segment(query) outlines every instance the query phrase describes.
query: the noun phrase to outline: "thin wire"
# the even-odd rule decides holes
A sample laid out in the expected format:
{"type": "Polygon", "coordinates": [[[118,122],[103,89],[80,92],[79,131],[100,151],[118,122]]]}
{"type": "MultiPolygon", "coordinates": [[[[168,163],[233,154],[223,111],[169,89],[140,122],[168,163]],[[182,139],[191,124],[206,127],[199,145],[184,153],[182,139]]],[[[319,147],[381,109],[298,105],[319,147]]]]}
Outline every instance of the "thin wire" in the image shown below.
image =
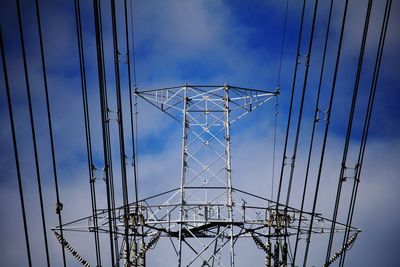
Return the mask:
{"type": "MultiPolygon", "coordinates": [[[[129,39],[128,13],[127,6],[127,0],[124,0],[124,5],[125,27],[125,37],[128,57],[127,55],[128,76],[129,90],[129,96],[130,118],[131,134],[132,150],[132,154],[134,182],[134,187],[135,201],[137,204],[138,200],[137,175],[136,174],[136,157],[135,136],[134,129],[133,110],[132,93],[133,95],[131,76],[131,72],[130,55],[132,54],[134,59],[134,44],[132,43],[133,46],[131,54],[129,39]]],[[[134,86],[136,89],[136,81],[134,81],[134,86]]],[[[138,205],[136,205],[136,212],[137,214],[138,205]]],[[[131,29],[132,34],[133,36],[133,29],[131,29]]],[[[131,15],[132,17],[132,12],[131,15]]]]}
{"type": "Polygon", "coordinates": [[[295,265],[296,257],[297,255],[298,243],[300,239],[300,229],[302,221],[302,217],[304,209],[305,198],[306,194],[308,179],[311,162],[311,157],[313,149],[316,125],[318,121],[319,111],[319,105],[322,83],[325,67],[326,55],[329,37],[330,28],[331,24],[331,18],[333,7],[333,0],[331,0],[329,14],[328,19],[328,23],[326,31],[324,47],[323,54],[322,64],[320,74],[316,100],[314,117],[313,126],[311,136],[310,144],[309,148],[308,157],[304,183],[302,199],[300,211],[298,227],[297,228],[296,240],[293,258],[293,265],[295,265]]]}
{"type": "MultiPolygon", "coordinates": [[[[381,32],[376,58],[370,92],[367,111],[366,114],[362,138],[357,164],[357,172],[354,180],[351,200],[350,205],[349,212],[346,224],[346,231],[345,238],[349,237],[354,211],[358,189],[365,152],[365,149],[368,137],[372,112],[373,107],[376,94],[376,90],[377,86],[380,68],[386,37],[387,30],[390,14],[392,2],[391,0],[387,0],[386,3],[385,12],[382,25],[381,32]]],[[[345,258],[347,250],[341,255],[339,266],[344,266],[345,258]]]]}
{"type": "Polygon", "coordinates": [[[292,162],[290,172],[288,187],[287,195],[286,199],[285,210],[289,209],[288,208],[291,192],[292,183],[293,179],[294,172],[296,160],[298,146],[300,134],[303,115],[304,104],[306,92],[309,73],[309,68],[313,44],[317,13],[318,6],[319,0],[316,0],[314,6],[313,16],[309,45],[307,50],[305,75],[303,83],[302,93],[299,112],[295,138],[292,158],[292,162]]]}
{"type": "MultiPolygon", "coordinates": [[[[303,0],[303,3],[301,19],[300,30],[298,39],[296,57],[295,64],[295,68],[293,78],[291,94],[290,106],[289,107],[289,112],[286,131],[284,148],[280,176],[279,184],[278,188],[277,203],[279,203],[282,186],[284,169],[285,165],[285,161],[287,157],[287,150],[291,120],[293,107],[293,103],[295,91],[295,87],[297,75],[298,65],[298,58],[300,54],[300,49],[303,31],[304,19],[306,0],[303,0]]],[[[277,205],[276,210],[278,213],[278,206],[280,205],[277,205]]]]}
{"type": "MultiPolygon", "coordinates": [[[[340,175],[339,178],[337,191],[334,210],[333,215],[333,221],[336,221],[338,213],[340,203],[342,187],[344,181],[345,171],[347,168],[346,164],[353,126],[354,117],[357,99],[358,97],[359,84],[363,63],[365,49],[368,33],[369,23],[371,12],[373,0],[369,0],[364,25],[361,45],[354,87],[350,111],[348,121],[346,137],[343,152],[340,175]]],[[[326,262],[328,261],[331,253],[335,231],[336,224],[332,222],[330,233],[328,248],[326,256],[326,262]]]]}
{"type": "Polygon", "coordinates": [[[278,75],[278,86],[280,86],[281,71],[283,58],[284,47],[286,36],[287,27],[287,23],[288,5],[289,0],[286,0],[286,5],[284,18],[284,22],[283,33],[281,45],[280,54],[279,68],[278,75]]]}
{"type": "MultiPolygon", "coordinates": [[[[290,128],[292,116],[293,104],[295,92],[297,74],[298,68],[298,63],[299,65],[298,59],[300,54],[300,50],[302,38],[304,21],[305,10],[306,4],[306,0],[303,0],[300,28],[299,33],[297,47],[295,63],[295,67],[293,77],[291,96],[287,125],[286,131],[285,142],[284,146],[282,163],[281,168],[279,184],[278,189],[276,211],[276,216],[278,220],[279,214],[279,210],[278,212],[282,186],[284,171],[286,165],[285,161],[287,157],[287,149],[288,145],[290,128]]],[[[284,237],[284,241],[286,244],[286,234],[284,237]]],[[[278,238],[276,245],[281,241],[278,238]]],[[[285,228],[285,233],[287,230],[285,228]]],[[[286,212],[286,207],[285,210],[286,212]]]]}
{"type": "MultiPolygon", "coordinates": [[[[38,25],[39,41],[41,57],[42,68],[42,72],[44,85],[47,116],[50,140],[52,164],[54,180],[56,195],[57,206],[57,210],[58,220],[60,232],[61,237],[63,237],[63,231],[61,211],[62,211],[62,204],[60,201],[60,196],[58,182],[57,168],[56,162],[54,142],[51,113],[50,102],[49,97],[47,77],[45,59],[43,43],[40,15],[39,1],[36,0],[36,12],[38,25]]],[[[62,248],[63,266],[66,267],[65,249],[63,245],[61,245],[62,248]]]]}
{"type": "Polygon", "coordinates": [[[119,59],[119,50],[117,28],[115,0],[111,0],[111,5],[112,29],[113,40],[114,60],[115,80],[116,86],[115,85],[117,104],[118,125],[120,152],[121,174],[122,190],[124,210],[124,227],[125,243],[128,248],[126,250],[126,258],[129,264],[130,260],[129,237],[129,223],[128,219],[129,215],[129,206],[128,208],[129,201],[128,188],[127,184],[126,161],[124,134],[123,114],[121,92],[120,78],[119,59]]]}
{"type": "MultiPolygon", "coordinates": [[[[134,35],[133,4],[133,0],[131,0],[130,3],[131,21],[130,19],[131,25],[131,31],[132,53],[133,58],[134,82],[134,106],[135,110],[134,114],[135,118],[134,122],[135,124],[135,131],[134,135],[135,149],[134,153],[135,153],[134,159],[135,171],[135,186],[137,198],[136,201],[136,214],[138,214],[139,205],[138,201],[139,189],[139,167],[138,163],[139,159],[138,146],[137,147],[138,141],[138,130],[139,132],[138,123],[138,107],[137,80],[136,63],[136,59],[134,35]]],[[[144,242],[144,236],[142,233],[142,237],[141,240],[143,244],[144,242]]],[[[142,226],[140,231],[144,232],[144,227],[142,226]]],[[[135,238],[136,240],[136,235],[135,238]]]]}
{"type": "Polygon", "coordinates": [[[137,147],[138,141],[138,98],[136,93],[137,93],[138,86],[137,81],[137,70],[135,42],[134,25],[134,14],[133,1],[135,0],[130,0],[130,11],[131,15],[130,16],[131,32],[132,54],[133,63],[134,83],[134,102],[133,104],[135,108],[135,113],[134,111],[135,119],[134,121],[135,125],[135,136],[134,134],[135,149],[134,154],[135,152],[134,165],[135,163],[136,182],[137,194],[139,194],[139,178],[138,174],[139,170],[138,160],[139,162],[138,145],[137,147]]]}
{"type": "Polygon", "coordinates": [[[30,249],[29,240],[29,236],[28,232],[26,214],[23,189],[22,184],[22,180],[20,168],[19,158],[17,145],[15,125],[14,124],[14,119],[12,105],[10,89],[8,77],[7,66],[5,55],[1,26],[0,27],[0,45],[2,61],[6,92],[7,96],[7,101],[9,113],[9,117],[11,128],[13,144],[17,175],[18,181],[19,195],[21,207],[23,221],[25,241],[29,267],[32,267],[31,253],[30,249]]]}
{"type": "Polygon", "coordinates": [[[131,33],[132,52],[133,66],[134,81],[134,85],[135,91],[137,88],[137,73],[136,62],[135,45],[135,41],[134,26],[133,13],[134,15],[133,8],[133,1],[135,0],[130,0],[130,15],[131,33]]]}
{"type": "Polygon", "coordinates": [[[97,56],[98,72],[99,83],[100,99],[101,113],[102,125],[103,149],[106,180],[105,178],[106,186],[108,223],[109,236],[111,255],[111,266],[115,266],[115,257],[118,252],[118,248],[115,247],[115,239],[113,234],[114,222],[113,218],[115,217],[113,212],[112,193],[112,167],[109,156],[109,143],[106,137],[109,137],[108,132],[107,114],[108,110],[107,103],[107,94],[105,86],[106,86],[105,78],[104,61],[101,28],[102,30],[101,22],[101,18],[99,13],[101,12],[98,0],[94,0],[94,4],[93,6],[95,27],[96,43],[97,56]]]}
{"type": "Polygon", "coordinates": [[[276,152],[277,134],[277,129],[278,115],[279,113],[278,108],[279,104],[278,99],[279,96],[276,96],[275,98],[275,102],[274,121],[274,128],[273,147],[273,152],[272,167],[272,171],[271,190],[271,199],[275,198],[274,197],[274,184],[275,174],[276,156],[276,152]]]}
{"type": "Polygon", "coordinates": [[[320,158],[318,171],[316,185],[314,193],[313,205],[311,215],[308,232],[307,232],[305,253],[304,254],[303,266],[307,266],[307,261],[309,250],[310,241],[312,233],[312,227],[315,215],[316,205],[317,200],[319,191],[319,188],[324,160],[324,159],[329,130],[331,113],[336,86],[337,76],[339,68],[340,57],[341,55],[344,32],[344,30],[347,16],[348,0],[346,0],[343,15],[340,33],[338,49],[336,58],[335,67],[329,102],[326,119],[326,124],[323,141],[321,154],[320,158]]]}
{"type": "Polygon", "coordinates": [[[87,92],[84,53],[83,38],[82,33],[81,16],[79,0],[75,0],[75,12],[77,31],[77,37],[81,78],[82,95],[84,115],[85,129],[86,140],[88,161],[89,179],[91,199],[93,222],[94,226],[93,228],[95,249],[96,255],[96,260],[97,266],[101,266],[101,251],[99,237],[97,214],[97,205],[95,183],[95,179],[93,162],[92,153],[91,141],[89,108],[87,92]]]}
{"type": "MultiPolygon", "coordinates": [[[[105,147],[107,158],[107,164],[104,165],[108,172],[108,178],[109,182],[108,185],[110,189],[111,208],[112,220],[112,225],[114,233],[118,232],[116,212],[115,189],[114,184],[112,156],[110,135],[109,122],[108,116],[110,111],[108,104],[108,97],[106,68],[104,52],[104,44],[102,28],[102,10],[101,1],[98,1],[98,15],[99,25],[100,33],[99,31],[101,52],[102,69],[104,94],[104,104],[105,126],[104,136],[105,140],[105,147]]],[[[119,256],[119,248],[118,237],[115,233],[114,237],[114,253],[117,260],[119,256]]],[[[116,263],[119,267],[119,263],[118,259],[116,263]]]]}
{"type": "Polygon", "coordinates": [[[31,93],[29,81],[28,67],[26,53],[22,21],[21,11],[20,7],[20,3],[21,2],[17,1],[17,11],[19,32],[20,38],[23,61],[24,74],[24,78],[26,87],[26,91],[28,99],[28,105],[31,130],[34,152],[35,169],[36,173],[38,189],[40,205],[41,218],[42,222],[43,236],[45,245],[45,249],[47,266],[50,266],[50,262],[48,245],[48,241],[46,231],[46,221],[44,211],[44,206],[42,188],[40,169],[39,162],[37,144],[36,133],[35,128],[31,93]]]}

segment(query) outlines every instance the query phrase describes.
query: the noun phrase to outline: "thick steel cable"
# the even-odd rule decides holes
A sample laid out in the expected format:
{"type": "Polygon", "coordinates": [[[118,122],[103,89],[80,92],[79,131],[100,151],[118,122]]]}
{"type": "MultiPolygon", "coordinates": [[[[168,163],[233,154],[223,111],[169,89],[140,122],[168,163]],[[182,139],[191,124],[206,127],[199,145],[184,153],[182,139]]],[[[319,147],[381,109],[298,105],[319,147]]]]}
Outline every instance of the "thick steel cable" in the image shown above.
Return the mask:
{"type": "MultiPolygon", "coordinates": [[[[133,74],[134,80],[133,78],[134,91],[137,87],[136,72],[135,47],[134,39],[133,18],[133,13],[132,0],[130,2],[131,39],[132,50],[131,48],[130,50],[128,17],[127,0],[124,0],[125,29],[125,33],[127,52],[128,79],[129,83],[129,92],[130,96],[129,97],[130,115],[132,150],[132,161],[134,172],[133,170],[134,180],[134,187],[135,202],[138,203],[138,179],[137,174],[136,147],[135,132],[133,110],[133,102],[132,97],[134,93],[132,89],[131,66],[130,59],[130,55],[132,55],[133,63],[133,74]]],[[[136,205],[136,214],[138,211],[138,205],[136,205]]]]}
{"type": "Polygon", "coordinates": [[[4,46],[1,27],[0,28],[0,47],[2,60],[4,80],[5,80],[5,87],[7,96],[7,100],[12,137],[13,143],[14,155],[16,167],[18,183],[19,194],[23,223],[25,240],[28,262],[29,267],[32,267],[31,253],[30,249],[29,238],[27,223],[25,205],[23,189],[19,158],[17,145],[16,134],[13,112],[11,96],[7,68],[7,64],[5,56],[4,46]]]}
{"type": "Polygon", "coordinates": [[[133,76],[134,86],[135,90],[137,86],[137,69],[136,60],[135,47],[135,43],[134,24],[134,20],[133,1],[135,0],[130,0],[130,17],[131,35],[132,51],[133,69],[133,76]]]}
{"type": "MultiPolygon", "coordinates": [[[[139,207],[138,203],[139,199],[139,193],[138,168],[138,153],[137,149],[138,127],[138,108],[137,93],[137,72],[136,61],[135,44],[134,23],[133,0],[130,0],[130,23],[132,51],[133,68],[133,72],[134,92],[132,92],[132,88],[130,86],[130,107],[131,125],[131,129],[133,153],[134,176],[135,196],[135,212],[138,216],[139,211],[139,207]],[[132,97],[134,97],[134,103],[132,103],[132,97]],[[135,116],[132,115],[133,111],[135,116]],[[132,106],[134,106],[134,111],[132,106]]],[[[135,228],[134,242],[136,243],[138,230],[135,228]]],[[[142,234],[141,242],[144,243],[144,235],[142,234]]],[[[128,55],[128,67],[130,67],[129,53],[128,55]]],[[[141,229],[143,234],[144,229],[142,225],[141,229]]],[[[129,40],[127,43],[127,47],[129,47],[129,40]]],[[[127,12],[125,9],[125,17],[127,12]]],[[[127,32],[128,30],[128,26],[126,26],[127,32]]],[[[137,264],[135,261],[132,263],[137,264]]],[[[129,76],[130,78],[130,71],[129,76]]],[[[126,6],[126,0],[125,3],[126,6]]]]}
{"type": "Polygon", "coordinates": [[[359,56],[355,81],[353,91],[351,106],[349,114],[346,136],[342,159],[341,168],[338,184],[336,197],[333,215],[332,220],[333,222],[331,226],[330,235],[326,258],[327,262],[331,253],[335,231],[336,222],[340,203],[342,187],[346,170],[347,168],[346,164],[353,126],[354,117],[357,100],[358,96],[359,84],[360,79],[362,70],[365,51],[366,42],[368,34],[369,23],[371,12],[373,0],[369,0],[368,3],[367,12],[365,18],[362,39],[359,56]]]}
{"type": "Polygon", "coordinates": [[[306,64],[305,73],[302,89],[302,93],[301,97],[299,113],[297,122],[295,139],[290,170],[289,180],[285,206],[285,216],[289,205],[291,190],[292,185],[295,166],[298,146],[301,129],[301,126],[303,115],[304,104],[307,86],[309,72],[309,68],[313,44],[317,13],[318,5],[319,0],[315,0],[312,23],[312,24],[306,58],[307,57],[305,64],[306,64]]]}
{"type": "Polygon", "coordinates": [[[288,6],[289,2],[290,1],[286,0],[286,4],[284,18],[283,34],[281,43],[280,54],[279,66],[277,82],[278,83],[278,87],[280,86],[280,82],[282,65],[284,49],[285,40],[286,38],[287,24],[288,6]]]}
{"type": "Polygon", "coordinates": [[[101,252],[99,236],[97,214],[97,205],[95,183],[96,178],[94,172],[94,168],[92,154],[91,138],[90,127],[90,120],[88,99],[87,92],[86,72],[85,67],[84,50],[81,19],[80,5],[79,0],[74,0],[75,8],[75,12],[76,24],[77,40],[79,55],[80,71],[82,92],[82,96],[84,115],[85,132],[88,162],[89,178],[90,191],[92,211],[93,220],[94,228],[93,226],[94,241],[96,256],[96,260],[97,266],[101,266],[101,252]]]}
{"type": "MultiPolygon", "coordinates": [[[[108,159],[108,164],[106,164],[108,172],[111,201],[112,224],[114,233],[118,232],[116,212],[115,190],[114,183],[114,176],[112,159],[111,142],[109,124],[109,112],[111,112],[108,105],[108,95],[105,58],[104,53],[104,44],[102,27],[102,11],[101,0],[98,3],[98,14],[100,29],[99,36],[100,34],[100,42],[102,54],[101,58],[103,66],[102,71],[103,69],[104,93],[105,112],[106,120],[105,131],[106,151],[108,159]]],[[[118,236],[114,234],[114,254],[118,259],[119,251],[118,236]]],[[[115,263],[119,266],[119,260],[115,263]]]]}
{"type": "Polygon", "coordinates": [[[276,96],[275,98],[274,122],[274,127],[273,146],[273,150],[272,165],[272,169],[271,192],[271,199],[273,199],[274,195],[274,183],[275,173],[276,157],[276,153],[277,135],[277,128],[279,111],[278,110],[279,105],[278,98],[280,96],[276,96]]]}
{"type": "MultiPolygon", "coordinates": [[[[285,165],[286,165],[285,161],[287,158],[287,149],[289,138],[289,134],[292,114],[294,97],[295,93],[295,87],[297,75],[298,65],[298,60],[300,53],[300,49],[303,31],[304,19],[305,12],[306,0],[303,0],[303,4],[301,17],[300,30],[298,38],[297,48],[296,53],[295,66],[292,85],[291,95],[287,125],[285,137],[285,141],[282,162],[280,176],[279,184],[278,188],[277,201],[275,202],[279,203],[280,199],[281,192],[283,179],[284,169],[285,165]]],[[[278,213],[279,204],[276,208],[276,213],[278,213]]]]}
{"type": "MultiPolygon", "coordinates": [[[[287,151],[289,139],[290,128],[292,116],[293,108],[293,104],[295,93],[296,82],[297,78],[297,74],[299,62],[299,58],[302,38],[303,31],[304,19],[306,4],[306,0],[303,0],[302,10],[301,15],[301,20],[298,39],[296,54],[295,65],[293,76],[291,95],[289,111],[287,123],[286,134],[281,167],[279,183],[278,189],[276,211],[275,210],[277,221],[279,216],[279,205],[283,179],[284,171],[286,164],[285,162],[287,158],[287,151]]],[[[279,261],[279,254],[277,259],[275,259],[274,262],[279,261]]],[[[277,238],[275,245],[277,245],[279,241],[277,238]]],[[[284,240],[286,245],[286,234],[284,240]]],[[[287,230],[285,227],[285,234],[287,230]]],[[[276,229],[279,231],[281,229],[276,229]]],[[[285,210],[286,212],[286,207],[285,210]]],[[[278,221],[277,224],[278,226],[278,221]]]]}
{"type": "Polygon", "coordinates": [[[28,106],[30,123],[34,154],[34,162],[38,188],[40,207],[43,235],[45,248],[46,260],[47,266],[50,266],[50,262],[48,245],[48,241],[46,231],[46,222],[44,210],[44,205],[43,198],[41,177],[39,161],[38,154],[37,142],[32,104],[32,100],[29,80],[29,76],[27,60],[25,45],[24,35],[22,23],[22,18],[19,0],[17,2],[17,12],[19,32],[23,62],[24,76],[27,97],[28,99],[28,106]]]}
{"type": "MultiPolygon", "coordinates": [[[[357,162],[357,166],[358,166],[356,175],[354,178],[352,194],[348,216],[346,224],[346,232],[344,238],[348,238],[350,233],[350,229],[352,222],[357,195],[363,163],[370,125],[371,118],[376,92],[380,68],[384,47],[391,8],[392,0],[387,0],[386,3],[384,16],[381,31],[379,42],[373,74],[373,80],[372,78],[370,93],[366,115],[364,123],[362,138],[357,162]]],[[[343,266],[345,261],[346,254],[346,250],[341,256],[339,266],[343,266]]],[[[343,240],[343,244],[345,244],[347,240],[343,240]]]]}
{"type": "MultiPolygon", "coordinates": [[[[50,139],[51,153],[53,173],[56,194],[57,208],[56,212],[58,216],[58,219],[60,234],[63,238],[62,214],[61,216],[62,207],[62,203],[60,201],[60,195],[59,190],[57,169],[55,151],[53,132],[51,112],[50,102],[49,97],[46,67],[44,49],[42,33],[40,14],[40,8],[38,0],[36,0],[36,13],[38,25],[38,29],[40,50],[42,68],[42,72],[44,85],[45,97],[47,116],[48,126],[50,139]]],[[[62,250],[63,266],[66,267],[65,249],[61,244],[62,250]]]]}
{"type": "Polygon", "coordinates": [[[323,141],[321,154],[319,164],[316,184],[314,193],[313,204],[310,221],[309,228],[306,239],[306,245],[303,262],[303,266],[307,266],[307,261],[309,250],[310,241],[312,233],[312,227],[315,215],[316,205],[319,191],[319,187],[321,178],[322,171],[325,155],[326,146],[328,137],[330,122],[331,111],[336,87],[337,76],[339,68],[339,64],[341,55],[344,32],[344,30],[347,16],[348,2],[350,0],[346,0],[343,15],[341,26],[339,41],[338,49],[336,57],[335,67],[334,71],[330,97],[329,98],[329,104],[327,112],[326,120],[326,124],[323,141]]]}
{"type": "Polygon", "coordinates": [[[126,166],[126,158],[125,147],[124,132],[123,115],[121,92],[119,58],[119,49],[117,29],[116,11],[115,0],[111,0],[111,7],[112,29],[113,41],[114,59],[115,81],[116,85],[115,85],[117,104],[118,127],[120,150],[120,155],[122,191],[123,198],[124,212],[124,229],[125,243],[128,247],[126,250],[126,257],[128,262],[128,266],[130,265],[129,232],[129,207],[127,179],[126,166]]]}
{"type": "Polygon", "coordinates": [[[133,71],[134,93],[134,101],[133,106],[135,107],[134,112],[135,118],[134,122],[135,126],[134,132],[135,152],[134,150],[135,155],[134,162],[135,166],[136,180],[136,190],[135,194],[139,195],[138,190],[139,183],[138,168],[139,170],[138,162],[139,158],[138,151],[137,143],[138,145],[138,104],[137,95],[136,93],[138,88],[137,75],[137,69],[135,41],[134,24],[134,12],[133,1],[135,0],[130,0],[130,15],[131,35],[132,53],[133,67],[133,71]]]}
{"type": "Polygon", "coordinates": [[[329,36],[333,6],[333,0],[330,0],[330,6],[327,27],[325,37],[323,53],[323,56],[319,78],[315,108],[314,118],[311,136],[307,162],[303,191],[300,211],[298,227],[297,228],[296,240],[293,258],[293,265],[295,265],[299,240],[300,240],[300,229],[302,221],[302,217],[303,213],[308,181],[309,173],[311,162],[311,158],[313,149],[315,134],[316,125],[318,121],[319,111],[320,113],[319,106],[320,96],[322,84],[323,77],[325,68],[326,55],[329,37],[329,36]]]}
{"type": "MultiPolygon", "coordinates": [[[[134,94],[132,89],[131,68],[130,57],[132,54],[133,64],[133,69],[134,89],[136,93],[137,88],[136,65],[135,46],[134,39],[133,16],[133,7],[132,0],[130,2],[130,12],[131,38],[132,50],[130,50],[129,35],[128,17],[127,0],[124,0],[125,31],[126,46],[127,52],[128,81],[129,83],[129,97],[130,119],[131,132],[132,152],[132,160],[133,170],[134,184],[135,206],[135,213],[137,217],[139,210],[138,200],[139,202],[138,191],[138,186],[137,163],[137,154],[135,129],[137,129],[137,110],[135,112],[135,120],[136,124],[134,129],[133,103],[132,98],[134,94]]],[[[134,241],[136,244],[137,236],[137,229],[135,226],[134,241]]],[[[137,265],[136,259],[132,264],[137,265]]],[[[137,109],[137,103],[135,100],[135,108],[137,109]]],[[[137,255],[132,256],[136,257],[137,255]]],[[[136,100],[136,94],[135,97],[136,100]]]]}
{"type": "Polygon", "coordinates": [[[103,150],[104,161],[105,175],[107,202],[108,226],[111,255],[111,265],[114,266],[116,261],[115,258],[118,254],[118,250],[115,246],[115,240],[113,232],[114,225],[112,203],[112,193],[111,180],[112,172],[110,162],[109,144],[108,140],[109,135],[107,133],[109,132],[107,119],[108,121],[107,111],[108,113],[106,90],[104,63],[102,36],[101,32],[102,30],[101,20],[99,15],[100,11],[99,2],[98,0],[93,0],[94,5],[93,6],[95,27],[96,43],[97,58],[99,83],[100,99],[101,112],[102,128],[103,150]]]}

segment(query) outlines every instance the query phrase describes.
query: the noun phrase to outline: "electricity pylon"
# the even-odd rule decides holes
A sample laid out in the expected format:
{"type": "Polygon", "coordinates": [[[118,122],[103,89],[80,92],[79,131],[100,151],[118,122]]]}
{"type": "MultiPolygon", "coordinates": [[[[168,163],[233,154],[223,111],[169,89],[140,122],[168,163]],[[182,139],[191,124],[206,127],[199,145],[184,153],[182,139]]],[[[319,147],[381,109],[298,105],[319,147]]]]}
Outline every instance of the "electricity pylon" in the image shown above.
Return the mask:
{"type": "MultiPolygon", "coordinates": [[[[147,250],[155,247],[159,238],[169,238],[176,254],[178,267],[185,266],[235,266],[235,243],[242,238],[252,238],[258,248],[266,254],[265,266],[288,266],[288,248],[279,242],[280,237],[296,235],[306,235],[309,231],[311,213],[292,208],[234,187],[232,178],[231,149],[231,126],[251,112],[277,96],[277,92],[273,92],[232,86],[226,84],[222,86],[202,86],[188,85],[135,92],[138,96],[147,101],[179,122],[182,126],[181,172],[180,183],[176,188],[138,201],[129,205],[129,218],[124,218],[123,207],[116,208],[117,218],[109,219],[107,211],[96,210],[97,228],[101,233],[109,233],[109,224],[114,222],[115,236],[119,239],[121,251],[116,256],[118,262],[123,260],[124,266],[145,266],[147,250]],[[124,225],[125,220],[129,220],[130,243],[126,245],[123,237],[125,232],[124,225]],[[276,242],[272,249],[271,240],[276,242]]],[[[92,216],[64,225],[64,230],[84,229],[93,230],[95,218],[92,216]]],[[[313,233],[329,232],[331,222],[315,213],[312,228],[313,233]]],[[[337,223],[336,231],[344,231],[345,225],[337,223]]],[[[358,230],[351,227],[352,232],[358,230]]]]}

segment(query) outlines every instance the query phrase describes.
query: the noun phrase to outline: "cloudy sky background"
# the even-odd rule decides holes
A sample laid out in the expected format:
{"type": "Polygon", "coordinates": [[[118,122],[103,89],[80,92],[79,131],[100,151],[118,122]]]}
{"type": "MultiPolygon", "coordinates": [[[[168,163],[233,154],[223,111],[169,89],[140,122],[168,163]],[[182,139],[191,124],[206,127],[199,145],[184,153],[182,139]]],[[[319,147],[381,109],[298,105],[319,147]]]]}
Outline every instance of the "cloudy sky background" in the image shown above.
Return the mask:
{"type": "MultiPolygon", "coordinates": [[[[137,68],[139,90],[187,83],[198,84],[228,84],[274,91],[277,81],[285,1],[169,1],[134,1],[137,68]]],[[[396,266],[399,234],[396,229],[399,219],[399,186],[400,138],[398,96],[400,80],[398,68],[400,34],[396,27],[400,22],[400,0],[393,3],[371,127],[353,224],[363,230],[346,258],[348,266],[396,266]]],[[[54,130],[57,165],[59,175],[61,200],[64,204],[63,222],[90,215],[90,202],[78,55],[76,39],[73,1],[40,1],[54,130]]],[[[26,94],[15,2],[2,0],[0,12],[0,23],[5,42],[6,56],[13,101],[33,261],[35,266],[43,266],[45,261],[26,94]]],[[[317,211],[329,218],[332,214],[350,104],[367,0],[355,0],[350,2],[331,125],[317,211]]],[[[180,125],[143,102],[139,102],[139,173],[141,198],[179,185],[180,125]]],[[[273,102],[269,102],[232,128],[233,179],[235,186],[270,198],[273,125],[273,102]]],[[[1,266],[27,266],[22,221],[3,75],[1,71],[0,110],[0,173],[0,200],[1,266]]],[[[33,1],[22,1],[22,12],[38,143],[48,229],[56,225],[55,199],[37,31],[33,1]]],[[[321,0],[318,10],[317,25],[313,47],[297,164],[291,205],[299,207],[308,149],[329,4],[328,0],[321,0]]],[[[283,61],[279,100],[277,170],[280,165],[295,58],[295,52],[299,27],[301,1],[289,0],[288,26],[283,61]]],[[[81,1],[84,31],[84,39],[95,163],[102,166],[102,149],[92,5],[90,1],[81,1]]],[[[385,1],[374,1],[371,23],[360,87],[360,95],[349,157],[349,165],[355,164],[368,93],[385,1]]],[[[334,3],[334,19],[328,47],[327,68],[323,82],[321,108],[327,108],[344,0],[334,3]]],[[[102,1],[107,79],[111,109],[116,110],[114,84],[109,1],[102,1]]],[[[264,257],[251,240],[238,245],[237,265],[262,266],[264,257]]],[[[170,246],[160,241],[159,247],[148,254],[149,266],[174,266],[175,260],[170,246]]],[[[94,265],[95,261],[92,246],[92,235],[71,235],[67,239],[86,258],[94,265]]],[[[321,265],[325,256],[326,242],[314,237],[309,265],[321,265]]],[[[322,122],[317,125],[316,149],[313,158],[310,184],[314,185],[324,126],[322,122]]],[[[56,267],[61,265],[60,248],[52,233],[48,231],[52,262],[56,267]]],[[[314,1],[307,1],[306,30],[301,51],[306,53],[314,1]]],[[[113,155],[116,160],[119,156],[116,123],[110,125],[114,148],[113,155]]],[[[126,67],[122,67],[124,100],[128,97],[126,67]]],[[[303,64],[299,69],[298,85],[302,84],[305,69],[303,64]]],[[[104,195],[104,183],[97,181],[98,196],[104,195]]],[[[128,125],[128,103],[124,102],[126,128],[128,125]]],[[[79,266],[75,260],[68,255],[68,266],[79,266]]],[[[351,183],[344,183],[344,195],[349,194],[351,183]]],[[[311,208],[312,186],[305,207],[311,208]]],[[[129,135],[126,136],[127,154],[131,154],[129,135]]],[[[114,161],[114,172],[120,174],[118,160],[114,161]]],[[[120,37],[121,49],[125,50],[121,30],[120,37]]],[[[299,108],[299,94],[297,94],[295,110],[299,108]]],[[[122,5],[118,2],[118,12],[122,13],[122,5]]],[[[293,130],[289,147],[293,146],[293,130]]],[[[104,254],[108,251],[105,238],[104,254]]],[[[108,260],[104,255],[104,266],[108,260]]]]}

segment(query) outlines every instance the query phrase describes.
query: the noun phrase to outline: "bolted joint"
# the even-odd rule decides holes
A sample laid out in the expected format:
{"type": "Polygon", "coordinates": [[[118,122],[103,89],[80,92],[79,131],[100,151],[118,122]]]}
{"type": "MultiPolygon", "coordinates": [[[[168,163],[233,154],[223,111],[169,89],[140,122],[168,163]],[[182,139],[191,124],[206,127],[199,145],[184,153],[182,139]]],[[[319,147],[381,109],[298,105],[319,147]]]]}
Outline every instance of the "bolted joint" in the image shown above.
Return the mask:
{"type": "Polygon", "coordinates": [[[61,202],[57,202],[56,205],[56,214],[60,214],[63,209],[63,204],[61,202]]]}

